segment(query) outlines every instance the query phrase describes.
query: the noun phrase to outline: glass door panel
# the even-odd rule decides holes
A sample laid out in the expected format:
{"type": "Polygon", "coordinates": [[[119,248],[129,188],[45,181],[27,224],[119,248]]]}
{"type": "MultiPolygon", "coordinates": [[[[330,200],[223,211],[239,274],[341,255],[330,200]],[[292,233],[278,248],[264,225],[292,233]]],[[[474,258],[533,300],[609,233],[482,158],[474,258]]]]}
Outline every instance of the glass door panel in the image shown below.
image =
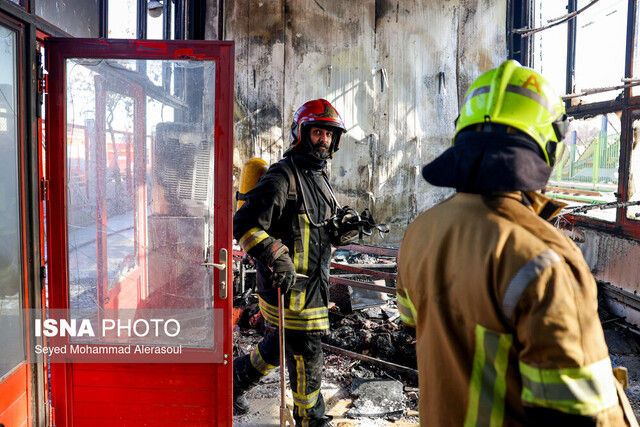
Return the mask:
{"type": "Polygon", "coordinates": [[[19,141],[18,137],[19,115],[17,100],[18,88],[16,78],[16,32],[0,24],[0,325],[0,381],[18,365],[26,360],[24,340],[23,297],[23,267],[21,237],[20,202],[18,157],[19,141]]]}
{"type": "MultiPolygon", "coordinates": [[[[69,308],[73,319],[89,319],[97,330],[102,327],[104,319],[119,319],[124,322],[155,316],[178,318],[189,324],[198,324],[188,335],[188,341],[178,344],[210,348],[212,344],[213,273],[203,263],[212,250],[214,234],[213,217],[214,177],[214,110],[216,65],[213,61],[149,60],[66,58],[66,139],[69,308]],[[163,70],[173,71],[174,87],[162,84],[162,79],[153,78],[163,70]]],[[[90,338],[89,342],[136,343],[142,342],[130,334],[120,335],[114,333],[90,338]]],[[[160,338],[142,340],[147,344],[167,344],[160,338]]]]}

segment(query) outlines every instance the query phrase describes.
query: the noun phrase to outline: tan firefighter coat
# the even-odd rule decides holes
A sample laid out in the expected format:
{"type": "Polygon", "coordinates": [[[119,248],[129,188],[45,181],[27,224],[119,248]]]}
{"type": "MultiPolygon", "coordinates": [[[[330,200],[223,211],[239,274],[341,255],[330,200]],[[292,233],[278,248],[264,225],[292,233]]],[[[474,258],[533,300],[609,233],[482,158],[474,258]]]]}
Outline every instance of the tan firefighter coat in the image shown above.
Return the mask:
{"type": "Polygon", "coordinates": [[[398,254],[398,302],[404,322],[416,327],[420,395],[419,408],[422,426],[522,425],[525,421],[525,407],[547,408],[571,414],[595,417],[600,425],[622,426],[636,423],[625,419],[625,409],[633,418],[627,398],[612,374],[612,368],[597,311],[597,287],[579,248],[538,214],[558,210],[548,197],[530,192],[525,199],[520,192],[497,193],[489,198],[476,194],[460,193],[420,215],[407,229],[398,254]]]}

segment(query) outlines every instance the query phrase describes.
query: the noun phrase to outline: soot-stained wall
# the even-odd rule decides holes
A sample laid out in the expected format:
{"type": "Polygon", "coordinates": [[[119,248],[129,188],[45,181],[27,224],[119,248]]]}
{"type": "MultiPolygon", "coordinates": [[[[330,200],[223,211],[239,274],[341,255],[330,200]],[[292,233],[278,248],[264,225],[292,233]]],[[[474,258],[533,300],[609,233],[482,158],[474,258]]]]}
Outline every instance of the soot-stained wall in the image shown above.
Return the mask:
{"type": "MultiPolygon", "coordinates": [[[[340,201],[359,210],[369,207],[377,220],[391,225],[391,232],[387,238],[369,243],[398,245],[408,223],[424,210],[451,194],[451,190],[430,186],[421,177],[421,167],[449,147],[460,102],[470,83],[478,76],[506,59],[506,2],[491,0],[463,1],[381,0],[229,0],[223,4],[223,38],[236,42],[235,111],[235,149],[236,183],[243,163],[251,157],[260,157],[271,163],[277,161],[289,144],[288,136],[293,113],[303,103],[314,98],[326,98],[338,109],[348,129],[330,165],[330,177],[340,201]]],[[[208,23],[207,34],[218,34],[217,19],[208,23]]]]}

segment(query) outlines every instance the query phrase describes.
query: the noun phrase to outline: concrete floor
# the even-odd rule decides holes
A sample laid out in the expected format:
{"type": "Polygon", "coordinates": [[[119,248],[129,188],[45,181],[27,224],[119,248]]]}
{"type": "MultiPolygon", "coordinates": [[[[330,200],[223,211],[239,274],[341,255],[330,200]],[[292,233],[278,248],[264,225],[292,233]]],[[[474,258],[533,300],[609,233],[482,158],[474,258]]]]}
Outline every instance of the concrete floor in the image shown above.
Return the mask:
{"type": "MultiPolygon", "coordinates": [[[[233,427],[279,426],[279,416],[280,398],[262,398],[260,399],[249,399],[252,407],[250,414],[239,416],[234,416],[233,427]]],[[[332,424],[337,427],[369,427],[388,426],[411,427],[419,426],[416,412],[413,417],[407,417],[394,422],[376,419],[351,419],[344,416],[351,402],[350,398],[336,401],[333,407],[328,410],[328,414],[333,416],[332,424]]],[[[289,408],[292,404],[289,400],[289,408]]]]}
{"type": "MultiPolygon", "coordinates": [[[[606,341],[608,345],[613,366],[623,366],[628,369],[629,379],[629,386],[626,391],[637,418],[640,417],[640,337],[615,323],[607,323],[604,327],[606,341]]],[[[261,385],[250,391],[247,396],[251,404],[251,409],[249,414],[234,417],[234,427],[279,426],[280,391],[279,382],[279,368],[262,380],[261,385]]],[[[322,390],[327,407],[327,413],[334,417],[332,424],[336,427],[382,427],[391,426],[412,427],[419,426],[417,411],[410,410],[403,418],[395,422],[379,419],[352,419],[345,416],[352,401],[347,391],[324,377],[322,390]]],[[[287,399],[289,407],[293,407],[290,392],[287,399]]]]}
{"type": "MultiPolygon", "coordinates": [[[[262,381],[261,385],[247,393],[247,397],[250,402],[251,408],[248,414],[234,417],[233,427],[279,426],[280,398],[279,375],[279,369],[276,369],[262,381]]],[[[337,427],[384,427],[388,426],[411,427],[419,426],[418,421],[418,415],[416,411],[409,411],[406,416],[395,422],[378,419],[353,419],[344,417],[352,401],[346,390],[337,385],[324,382],[322,390],[327,408],[327,414],[333,416],[332,424],[337,427]]],[[[291,409],[293,404],[289,393],[287,397],[287,404],[291,409]]]]}

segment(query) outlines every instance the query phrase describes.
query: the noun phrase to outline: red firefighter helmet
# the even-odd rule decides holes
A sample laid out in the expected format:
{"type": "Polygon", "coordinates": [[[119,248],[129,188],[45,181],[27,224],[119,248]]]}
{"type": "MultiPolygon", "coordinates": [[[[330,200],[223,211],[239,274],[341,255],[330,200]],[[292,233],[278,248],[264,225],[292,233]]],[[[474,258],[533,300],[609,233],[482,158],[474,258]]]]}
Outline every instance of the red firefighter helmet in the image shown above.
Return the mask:
{"type": "Polygon", "coordinates": [[[336,128],[334,132],[330,152],[333,153],[339,149],[339,144],[342,133],[347,131],[340,116],[336,109],[326,99],[319,99],[308,101],[299,108],[294,115],[290,135],[290,147],[283,153],[287,155],[302,142],[303,133],[301,128],[309,126],[327,127],[336,128]]]}

